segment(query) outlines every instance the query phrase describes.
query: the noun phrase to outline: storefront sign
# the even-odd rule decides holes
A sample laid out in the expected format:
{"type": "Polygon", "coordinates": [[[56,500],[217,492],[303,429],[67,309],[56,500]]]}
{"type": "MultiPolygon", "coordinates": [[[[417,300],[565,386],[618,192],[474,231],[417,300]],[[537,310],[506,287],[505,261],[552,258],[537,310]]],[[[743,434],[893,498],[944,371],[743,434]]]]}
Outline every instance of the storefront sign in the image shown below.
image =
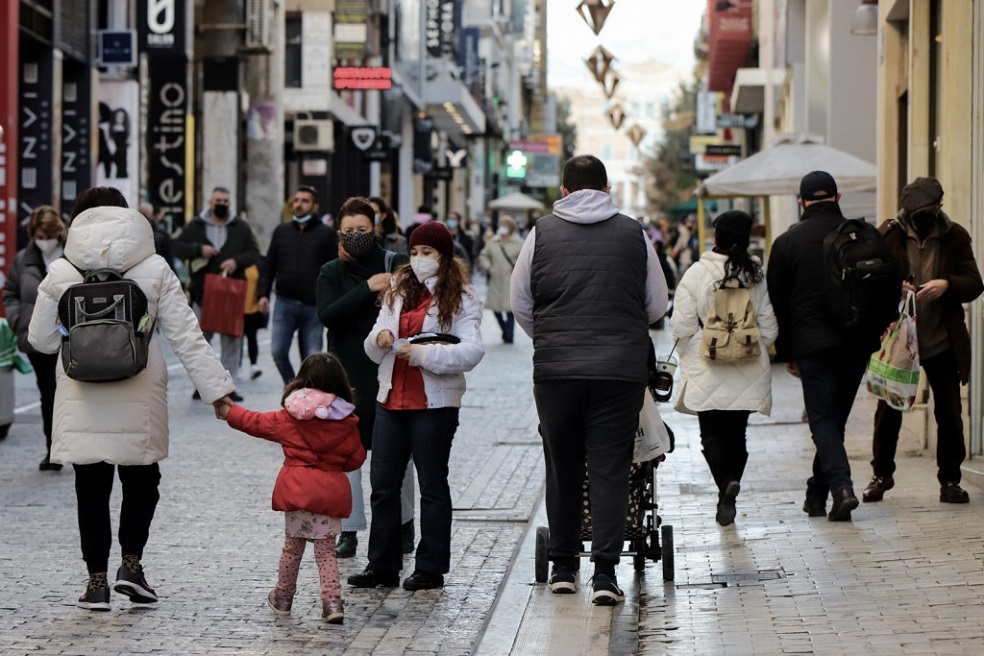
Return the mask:
{"type": "Polygon", "coordinates": [[[52,55],[50,50],[46,53],[30,53],[22,50],[20,89],[20,120],[18,142],[20,175],[18,194],[18,223],[21,227],[18,232],[18,249],[26,245],[27,237],[24,227],[34,207],[52,204],[53,198],[51,131],[52,127],[52,55]]]}
{"type": "Polygon", "coordinates": [[[186,61],[182,58],[154,58],[149,64],[149,101],[146,131],[148,162],[148,190],[151,202],[169,215],[174,226],[182,226],[188,219],[185,215],[186,159],[186,117],[189,101],[186,61]]]}
{"type": "Polygon", "coordinates": [[[334,71],[333,77],[335,90],[351,89],[387,90],[392,88],[392,70],[388,67],[338,67],[334,71]]]}
{"type": "Polygon", "coordinates": [[[61,194],[61,202],[62,216],[67,218],[70,214],[78,194],[89,187],[92,180],[90,106],[91,102],[91,68],[72,62],[66,62],[63,69],[62,110],[61,194]]]}
{"type": "Polygon", "coordinates": [[[428,55],[433,58],[450,57],[452,61],[456,59],[456,37],[458,29],[459,16],[457,9],[457,0],[425,0],[425,42],[428,55]]]}
{"type": "Polygon", "coordinates": [[[181,55],[185,54],[185,28],[186,0],[137,0],[139,44],[140,51],[148,54],[181,55]]]}

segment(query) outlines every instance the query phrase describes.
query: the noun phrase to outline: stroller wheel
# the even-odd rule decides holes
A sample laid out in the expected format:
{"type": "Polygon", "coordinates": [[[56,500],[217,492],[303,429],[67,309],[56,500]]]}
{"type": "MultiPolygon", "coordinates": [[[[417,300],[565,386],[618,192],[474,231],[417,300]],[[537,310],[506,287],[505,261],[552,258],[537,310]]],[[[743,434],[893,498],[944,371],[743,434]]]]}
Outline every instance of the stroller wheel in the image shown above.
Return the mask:
{"type": "Polygon", "coordinates": [[[635,553],[633,557],[634,572],[642,572],[645,568],[647,548],[647,542],[645,538],[642,538],[635,541],[633,546],[635,553]]]}
{"type": "Polygon", "coordinates": [[[673,529],[671,525],[664,525],[661,527],[662,547],[662,555],[663,581],[673,581],[675,576],[674,568],[673,539],[673,529]]]}
{"type": "Polygon", "coordinates": [[[535,541],[535,579],[537,583],[545,583],[548,578],[548,554],[549,528],[544,526],[537,527],[535,541]]]}

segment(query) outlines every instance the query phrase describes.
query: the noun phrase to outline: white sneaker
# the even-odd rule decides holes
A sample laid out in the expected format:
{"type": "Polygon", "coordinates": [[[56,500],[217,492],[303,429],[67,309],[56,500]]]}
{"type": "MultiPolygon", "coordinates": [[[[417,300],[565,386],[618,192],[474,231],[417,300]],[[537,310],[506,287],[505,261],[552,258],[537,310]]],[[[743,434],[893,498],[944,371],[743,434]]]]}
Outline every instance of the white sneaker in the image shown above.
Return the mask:
{"type": "Polygon", "coordinates": [[[263,372],[258,365],[251,365],[250,371],[251,371],[250,379],[255,380],[261,376],[263,372]]]}

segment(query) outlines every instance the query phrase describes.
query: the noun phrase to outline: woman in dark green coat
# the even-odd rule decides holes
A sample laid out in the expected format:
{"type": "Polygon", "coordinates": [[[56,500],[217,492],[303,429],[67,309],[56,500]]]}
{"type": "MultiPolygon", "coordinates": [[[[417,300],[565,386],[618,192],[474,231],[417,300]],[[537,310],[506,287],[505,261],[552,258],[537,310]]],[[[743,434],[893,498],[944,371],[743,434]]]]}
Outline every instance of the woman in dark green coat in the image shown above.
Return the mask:
{"type": "MultiPolygon", "coordinates": [[[[326,263],[320,271],[317,286],[317,300],[318,316],[329,332],[329,350],[339,358],[345,367],[356,394],[356,409],[363,446],[370,451],[375,416],[376,396],[378,391],[377,366],[364,352],[363,342],[375,323],[379,310],[379,293],[390,287],[391,273],[409,262],[407,255],[390,252],[380,248],[374,232],[374,210],[368,199],[354,196],[344,203],[336,218],[339,234],[339,258],[326,263]]],[[[351,515],[342,521],[342,532],[336,548],[337,557],[344,558],[354,556],[358,544],[356,532],[367,528],[360,470],[347,473],[352,486],[353,506],[351,515]]],[[[408,468],[403,490],[403,521],[404,553],[413,552],[414,537],[413,520],[414,492],[412,471],[408,468]]]]}

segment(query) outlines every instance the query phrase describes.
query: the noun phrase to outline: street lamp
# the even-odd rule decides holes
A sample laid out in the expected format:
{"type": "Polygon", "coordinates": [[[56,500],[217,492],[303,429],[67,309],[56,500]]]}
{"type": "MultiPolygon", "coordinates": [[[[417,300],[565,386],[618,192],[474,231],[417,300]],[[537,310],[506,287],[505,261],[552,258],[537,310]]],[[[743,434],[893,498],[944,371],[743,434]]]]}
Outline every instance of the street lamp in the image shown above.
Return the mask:
{"type": "Polygon", "coordinates": [[[860,36],[868,36],[877,34],[878,24],[878,0],[863,0],[861,5],[857,8],[853,19],[850,31],[852,34],[860,36]]]}

